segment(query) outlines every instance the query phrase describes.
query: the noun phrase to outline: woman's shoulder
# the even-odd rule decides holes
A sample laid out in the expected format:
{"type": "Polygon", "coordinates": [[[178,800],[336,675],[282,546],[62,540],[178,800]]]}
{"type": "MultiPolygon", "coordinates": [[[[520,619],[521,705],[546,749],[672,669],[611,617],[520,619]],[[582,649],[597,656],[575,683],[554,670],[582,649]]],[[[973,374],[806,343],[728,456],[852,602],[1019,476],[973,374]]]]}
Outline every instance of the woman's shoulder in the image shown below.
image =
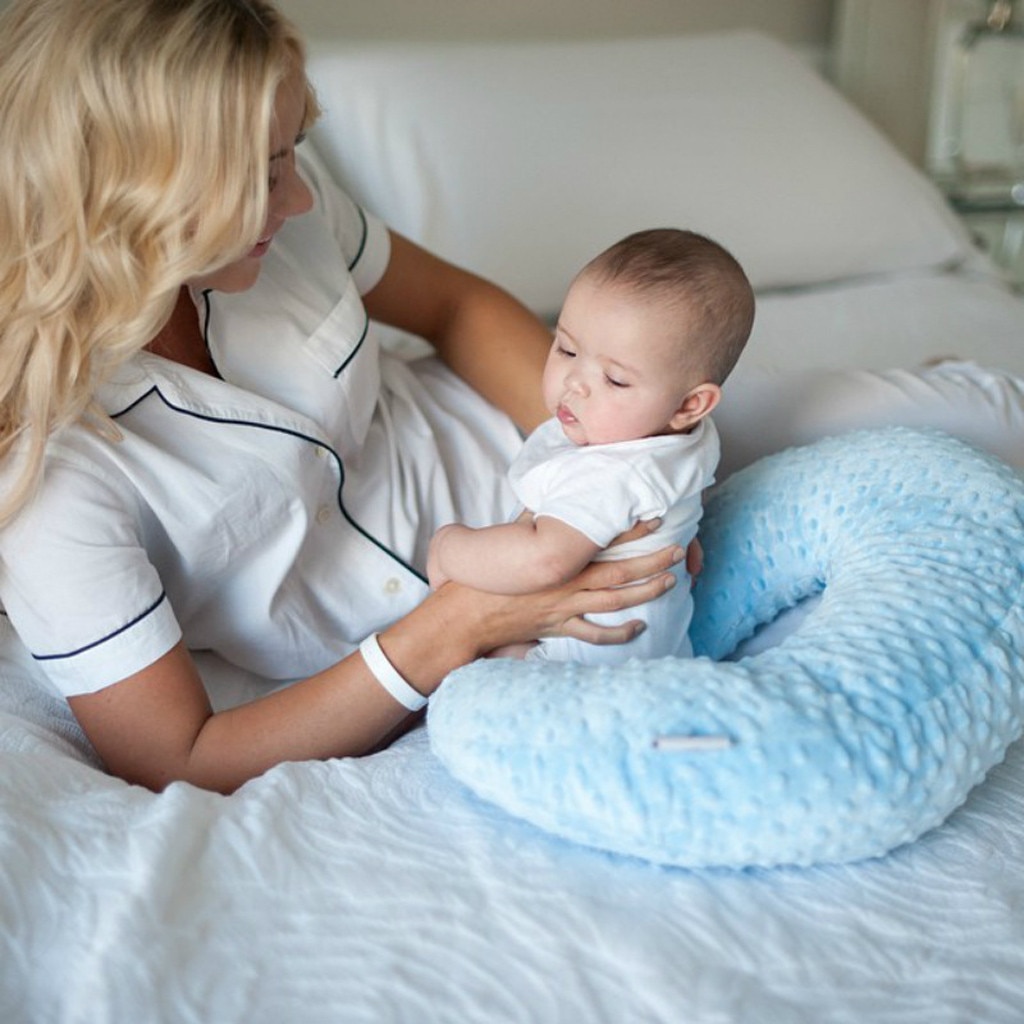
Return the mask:
{"type": "MultiPolygon", "coordinates": [[[[113,546],[122,548],[139,546],[143,532],[143,519],[137,495],[130,483],[103,454],[103,445],[112,443],[85,427],[76,425],[64,429],[47,446],[43,475],[31,498],[15,517],[0,529],[0,561],[4,568],[3,577],[38,578],[41,587],[53,576],[49,570],[41,571],[40,566],[53,566],[54,557],[82,564],[94,562],[98,551],[113,546]]],[[[16,464],[5,466],[0,476],[0,486],[4,486],[4,474],[17,470],[16,464]]]]}
{"type": "Polygon", "coordinates": [[[307,144],[297,151],[300,172],[314,195],[314,207],[311,213],[290,220],[282,230],[281,236],[285,241],[292,235],[303,239],[319,221],[326,228],[342,253],[346,267],[353,277],[361,293],[365,294],[382,276],[390,254],[390,246],[386,227],[381,220],[354,200],[334,179],[322,159],[311,145],[307,144]]]}

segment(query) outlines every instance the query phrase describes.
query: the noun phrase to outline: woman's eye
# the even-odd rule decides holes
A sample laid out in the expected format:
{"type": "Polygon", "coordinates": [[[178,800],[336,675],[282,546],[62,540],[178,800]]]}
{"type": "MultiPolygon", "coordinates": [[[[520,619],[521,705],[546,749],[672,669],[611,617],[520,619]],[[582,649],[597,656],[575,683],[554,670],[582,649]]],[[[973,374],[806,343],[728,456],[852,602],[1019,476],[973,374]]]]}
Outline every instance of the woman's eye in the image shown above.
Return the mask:
{"type": "Polygon", "coordinates": [[[273,192],[276,188],[279,182],[279,177],[275,176],[268,179],[268,191],[273,192]]]}

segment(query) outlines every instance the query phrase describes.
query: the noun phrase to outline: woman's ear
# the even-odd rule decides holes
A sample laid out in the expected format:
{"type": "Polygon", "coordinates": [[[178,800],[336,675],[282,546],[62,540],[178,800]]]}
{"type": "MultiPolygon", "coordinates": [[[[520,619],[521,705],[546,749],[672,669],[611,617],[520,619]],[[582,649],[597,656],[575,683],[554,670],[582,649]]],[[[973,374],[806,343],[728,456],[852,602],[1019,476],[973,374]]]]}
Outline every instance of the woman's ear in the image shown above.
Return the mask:
{"type": "Polygon", "coordinates": [[[717,385],[709,382],[700,384],[689,392],[669,422],[669,426],[673,431],[680,432],[691,427],[711,412],[719,403],[721,396],[721,388],[717,385]]]}

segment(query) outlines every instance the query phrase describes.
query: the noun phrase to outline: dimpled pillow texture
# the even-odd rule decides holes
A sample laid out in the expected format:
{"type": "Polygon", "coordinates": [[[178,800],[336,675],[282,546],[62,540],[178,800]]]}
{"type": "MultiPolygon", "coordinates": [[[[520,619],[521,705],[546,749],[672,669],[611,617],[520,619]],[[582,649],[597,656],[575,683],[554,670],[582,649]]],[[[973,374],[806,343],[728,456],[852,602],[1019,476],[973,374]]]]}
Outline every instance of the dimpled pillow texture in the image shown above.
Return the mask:
{"type": "Polygon", "coordinates": [[[770,456],[729,478],[710,498],[701,532],[707,560],[695,592],[694,661],[670,658],[601,667],[485,659],[452,673],[431,701],[428,720],[433,750],[453,774],[481,797],[553,834],[587,845],[671,865],[744,867],[843,862],[881,855],[942,823],[1022,732],[1024,621],[1024,481],[1009,467],[943,434],[895,429],[848,434],[770,456]],[[720,662],[759,627],[805,597],[820,593],[821,601],[779,645],[739,660],[720,662]]]}

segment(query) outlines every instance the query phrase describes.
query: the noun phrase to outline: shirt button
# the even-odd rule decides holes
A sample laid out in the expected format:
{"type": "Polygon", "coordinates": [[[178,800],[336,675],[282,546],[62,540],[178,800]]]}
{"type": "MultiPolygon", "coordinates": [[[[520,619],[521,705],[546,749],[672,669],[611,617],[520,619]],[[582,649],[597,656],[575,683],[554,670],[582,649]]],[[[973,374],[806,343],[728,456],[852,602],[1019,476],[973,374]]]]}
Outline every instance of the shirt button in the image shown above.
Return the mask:
{"type": "Polygon", "coordinates": [[[383,588],[385,593],[390,594],[397,594],[402,589],[402,585],[399,579],[393,577],[386,580],[383,588]]]}
{"type": "Polygon", "coordinates": [[[315,445],[314,450],[315,455],[318,459],[322,459],[326,457],[327,452],[325,448],[319,445],[315,445]]]}
{"type": "Polygon", "coordinates": [[[326,524],[331,517],[332,512],[330,506],[324,505],[319,508],[316,514],[316,522],[322,525],[326,524]]]}

